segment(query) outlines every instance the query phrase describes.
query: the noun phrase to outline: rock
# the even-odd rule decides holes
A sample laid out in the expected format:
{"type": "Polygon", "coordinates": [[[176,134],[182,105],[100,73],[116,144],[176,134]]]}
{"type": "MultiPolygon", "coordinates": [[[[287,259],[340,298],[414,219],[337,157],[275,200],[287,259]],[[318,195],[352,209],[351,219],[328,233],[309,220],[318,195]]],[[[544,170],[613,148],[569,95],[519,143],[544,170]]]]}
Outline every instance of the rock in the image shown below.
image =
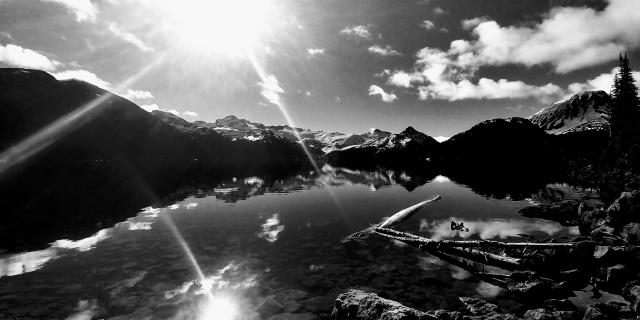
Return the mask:
{"type": "Polygon", "coordinates": [[[264,319],[268,318],[274,314],[282,312],[284,307],[279,302],[274,299],[274,296],[267,296],[260,302],[256,310],[262,317],[264,319]]]}
{"type": "Polygon", "coordinates": [[[543,302],[543,308],[552,311],[577,311],[576,307],[570,300],[566,299],[549,299],[543,302]]]}
{"type": "Polygon", "coordinates": [[[622,291],[622,295],[625,299],[631,303],[631,309],[635,311],[636,313],[640,313],[640,281],[632,281],[626,284],[622,291]]]}
{"type": "Polygon", "coordinates": [[[617,265],[607,268],[606,280],[608,288],[621,288],[625,283],[628,279],[629,272],[625,266],[621,264],[617,264],[617,265]]]}
{"type": "Polygon", "coordinates": [[[631,192],[622,192],[619,198],[614,201],[606,210],[607,215],[618,225],[621,226],[631,222],[640,222],[640,190],[635,190],[631,192]]]}
{"type": "Polygon", "coordinates": [[[640,223],[629,223],[622,228],[622,232],[621,236],[624,241],[628,244],[636,245],[640,243],[640,223]]]}
{"type": "Polygon", "coordinates": [[[497,313],[499,311],[499,307],[497,305],[489,303],[485,301],[480,299],[474,298],[461,297],[460,300],[466,307],[469,312],[473,315],[485,315],[493,313],[497,313]]]}
{"type": "Polygon", "coordinates": [[[600,302],[589,304],[586,309],[583,320],[598,320],[631,319],[636,319],[635,313],[626,305],[624,303],[612,301],[605,303],[600,303],[600,302]]]}
{"type": "Polygon", "coordinates": [[[536,276],[534,272],[521,271],[517,271],[512,273],[506,283],[508,290],[514,293],[526,296],[531,298],[538,297],[543,297],[549,293],[554,283],[549,279],[536,276]]]}
{"type": "Polygon", "coordinates": [[[292,313],[280,313],[272,316],[267,319],[268,320],[314,320],[318,317],[316,315],[309,313],[296,314],[292,313]]]}
{"type": "Polygon", "coordinates": [[[331,315],[332,319],[349,320],[377,320],[381,319],[390,320],[412,320],[416,319],[425,320],[437,320],[437,318],[420,311],[405,306],[395,301],[382,298],[375,294],[351,289],[339,295],[335,301],[333,311],[331,315]]]}
{"type": "Polygon", "coordinates": [[[558,202],[550,204],[542,204],[523,208],[519,210],[519,213],[526,217],[533,218],[540,218],[559,222],[563,225],[578,225],[579,221],[578,209],[580,206],[580,202],[576,200],[563,200],[558,202]]]}
{"type": "Polygon", "coordinates": [[[576,311],[552,311],[541,308],[538,309],[528,310],[522,317],[523,320],[576,320],[580,319],[581,314],[576,311]]]}

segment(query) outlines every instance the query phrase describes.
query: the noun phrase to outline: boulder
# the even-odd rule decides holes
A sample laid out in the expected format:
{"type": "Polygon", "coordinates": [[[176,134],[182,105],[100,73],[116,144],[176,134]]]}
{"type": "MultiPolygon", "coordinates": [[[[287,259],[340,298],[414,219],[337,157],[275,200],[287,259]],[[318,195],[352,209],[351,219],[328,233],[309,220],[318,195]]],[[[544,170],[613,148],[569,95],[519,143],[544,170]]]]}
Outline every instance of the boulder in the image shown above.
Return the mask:
{"type": "Polygon", "coordinates": [[[437,318],[420,311],[405,306],[395,301],[382,298],[373,293],[367,293],[363,291],[351,289],[339,295],[335,301],[333,310],[331,316],[333,319],[350,320],[437,320],[437,318]]]}
{"type": "Polygon", "coordinates": [[[579,320],[581,315],[578,311],[552,311],[542,308],[537,309],[529,310],[522,316],[522,320],[579,320]]]}
{"type": "Polygon", "coordinates": [[[625,284],[628,279],[629,270],[626,266],[621,264],[618,264],[607,268],[606,279],[607,286],[610,288],[617,288],[618,290],[625,284]]]}
{"type": "Polygon", "coordinates": [[[640,243],[640,223],[629,223],[622,228],[622,232],[621,236],[622,238],[627,244],[636,245],[640,243]]]}
{"type": "Polygon", "coordinates": [[[486,315],[499,312],[499,308],[497,305],[489,303],[485,301],[480,299],[474,298],[461,297],[460,300],[466,307],[469,313],[473,315],[486,315]]]}
{"type": "Polygon", "coordinates": [[[631,303],[631,309],[635,311],[636,313],[640,313],[640,281],[635,280],[630,282],[626,284],[622,291],[622,294],[625,299],[631,303]]]}
{"type": "Polygon", "coordinates": [[[558,202],[550,204],[542,204],[523,208],[519,210],[519,213],[526,217],[533,218],[540,218],[559,222],[563,225],[579,225],[579,220],[578,209],[580,206],[580,202],[576,200],[563,200],[558,202]]]}
{"type": "Polygon", "coordinates": [[[607,214],[617,225],[621,226],[631,222],[640,222],[640,190],[635,190],[631,192],[622,192],[619,198],[614,201],[606,210],[607,214]]]}
{"type": "Polygon", "coordinates": [[[620,302],[610,301],[606,303],[597,302],[590,304],[587,307],[584,315],[583,320],[601,320],[636,319],[635,313],[625,304],[620,302]]]}

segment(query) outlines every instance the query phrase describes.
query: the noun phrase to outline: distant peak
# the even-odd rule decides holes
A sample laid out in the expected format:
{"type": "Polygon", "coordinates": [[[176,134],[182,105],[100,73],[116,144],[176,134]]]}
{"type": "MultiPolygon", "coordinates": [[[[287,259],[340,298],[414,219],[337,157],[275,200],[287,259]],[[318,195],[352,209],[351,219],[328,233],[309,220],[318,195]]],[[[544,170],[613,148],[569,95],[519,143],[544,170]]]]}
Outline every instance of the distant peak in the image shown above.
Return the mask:
{"type": "Polygon", "coordinates": [[[234,115],[229,115],[227,116],[226,116],[222,119],[225,120],[239,120],[239,118],[234,115]]]}
{"type": "Polygon", "coordinates": [[[421,133],[415,129],[411,126],[407,127],[402,133],[407,134],[412,134],[421,133]]]}

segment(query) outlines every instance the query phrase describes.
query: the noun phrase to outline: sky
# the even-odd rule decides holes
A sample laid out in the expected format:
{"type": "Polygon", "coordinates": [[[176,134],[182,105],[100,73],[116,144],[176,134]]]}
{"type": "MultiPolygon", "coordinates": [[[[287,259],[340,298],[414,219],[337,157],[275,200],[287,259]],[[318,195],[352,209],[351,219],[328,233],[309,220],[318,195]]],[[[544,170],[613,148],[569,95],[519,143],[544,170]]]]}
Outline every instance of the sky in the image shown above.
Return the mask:
{"type": "Polygon", "coordinates": [[[231,114],[268,125],[292,122],[299,127],[359,134],[374,128],[398,133],[409,125],[432,136],[450,136],[486,119],[516,116],[527,117],[541,108],[583,90],[610,90],[616,59],[620,52],[628,52],[634,71],[640,64],[640,0],[221,0],[0,0],[0,67],[21,67],[45,70],[59,79],[75,78],[87,81],[126,97],[146,110],[158,109],[175,113],[189,121],[202,120],[210,122],[231,114]]]}

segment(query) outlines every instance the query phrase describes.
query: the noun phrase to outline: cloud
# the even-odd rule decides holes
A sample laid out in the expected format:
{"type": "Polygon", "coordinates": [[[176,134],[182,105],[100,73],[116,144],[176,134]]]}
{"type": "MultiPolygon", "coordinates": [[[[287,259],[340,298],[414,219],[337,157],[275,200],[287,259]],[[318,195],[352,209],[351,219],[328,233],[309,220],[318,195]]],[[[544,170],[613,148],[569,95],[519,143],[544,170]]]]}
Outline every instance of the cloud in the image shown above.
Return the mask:
{"type": "Polygon", "coordinates": [[[435,28],[435,24],[431,21],[429,20],[425,20],[419,25],[423,28],[427,30],[433,30],[435,28]]]}
{"type": "Polygon", "coordinates": [[[472,32],[475,39],[469,43],[469,52],[477,65],[492,65],[521,64],[527,66],[550,64],[560,74],[583,68],[598,65],[615,59],[619,52],[640,47],[640,39],[637,35],[637,30],[640,30],[640,2],[632,0],[610,0],[608,6],[601,11],[586,7],[574,7],[554,8],[537,24],[526,26],[502,26],[495,21],[490,21],[480,18],[466,20],[466,26],[475,25],[472,32]]]}
{"type": "Polygon", "coordinates": [[[370,85],[368,93],[371,97],[371,95],[380,95],[382,101],[388,103],[390,103],[397,99],[397,96],[393,93],[389,93],[385,92],[382,88],[376,85],[370,85]]]}
{"type": "Polygon", "coordinates": [[[166,112],[168,112],[176,116],[180,116],[181,114],[182,113],[175,109],[171,109],[166,112]]]}
{"type": "Polygon", "coordinates": [[[85,70],[69,70],[52,74],[56,79],[61,80],[65,80],[74,79],[84,81],[106,90],[109,90],[111,85],[109,82],[104,80],[100,78],[95,74],[89,71],[85,70]]]}
{"type": "Polygon", "coordinates": [[[325,55],[325,48],[308,48],[307,51],[308,56],[310,57],[314,57],[320,55],[325,55]]]}
{"type": "Polygon", "coordinates": [[[387,80],[388,84],[404,88],[411,88],[416,87],[419,98],[423,100],[432,99],[439,99],[453,101],[468,99],[517,99],[533,97],[543,101],[547,101],[558,98],[563,94],[563,90],[558,86],[550,83],[540,86],[527,84],[521,81],[512,81],[505,79],[496,80],[485,78],[481,78],[475,83],[471,81],[474,77],[478,67],[473,59],[469,60],[469,55],[459,53],[466,48],[465,40],[452,41],[452,48],[447,52],[436,49],[424,48],[417,53],[416,58],[415,69],[408,72],[400,70],[392,73],[387,80]]]}
{"type": "Polygon", "coordinates": [[[91,0],[42,0],[40,1],[56,3],[64,6],[76,16],[76,21],[80,22],[89,20],[94,22],[99,9],[92,4],[91,0]]]}
{"type": "Polygon", "coordinates": [[[437,15],[442,15],[446,13],[447,12],[443,9],[439,7],[435,7],[433,10],[433,13],[437,15]]]}
{"type": "Polygon", "coordinates": [[[370,25],[355,25],[357,26],[352,26],[346,27],[340,31],[341,34],[358,37],[366,39],[371,39],[373,36],[369,29],[370,29],[370,25]]]}
{"type": "Polygon", "coordinates": [[[474,18],[461,20],[461,24],[464,30],[470,30],[482,23],[487,21],[489,20],[485,17],[476,17],[474,18]]]}
{"type": "Polygon", "coordinates": [[[114,36],[124,41],[134,45],[142,51],[147,52],[154,52],[153,48],[148,46],[140,39],[135,35],[129,32],[123,30],[115,23],[110,23],[108,29],[114,36]]]}
{"type": "Polygon", "coordinates": [[[143,109],[148,112],[151,112],[156,110],[160,110],[160,107],[156,104],[151,104],[149,105],[145,105],[139,106],[143,109]]]}
{"type": "MultiPolygon", "coordinates": [[[[569,95],[584,91],[601,90],[606,92],[610,92],[612,88],[613,84],[614,76],[617,72],[617,68],[613,68],[610,73],[604,73],[590,79],[583,83],[577,82],[569,84],[567,90],[569,95]]],[[[633,71],[632,74],[636,82],[635,83],[637,87],[640,87],[640,72],[636,71],[633,71]]]]}
{"type": "Polygon", "coordinates": [[[196,117],[199,115],[196,112],[192,111],[186,111],[183,113],[185,116],[196,117]]]}
{"type": "Polygon", "coordinates": [[[434,137],[435,140],[439,142],[443,142],[450,139],[450,137],[448,136],[438,136],[434,137]]]}
{"type": "Polygon", "coordinates": [[[382,56],[398,56],[402,55],[402,54],[394,49],[389,45],[385,45],[384,47],[378,45],[374,45],[367,48],[370,53],[382,56]]]}
{"type": "Polygon", "coordinates": [[[151,92],[142,90],[138,90],[128,89],[125,93],[121,94],[122,97],[127,99],[130,100],[146,100],[151,99],[153,98],[153,94],[151,92]]]}
{"type": "Polygon", "coordinates": [[[280,106],[282,103],[282,99],[281,94],[285,93],[281,87],[276,77],[272,75],[266,75],[263,80],[258,83],[260,87],[260,92],[263,97],[273,104],[280,106]]]}
{"type": "Polygon", "coordinates": [[[4,46],[0,45],[0,62],[4,63],[10,66],[27,68],[40,69],[47,71],[55,70],[61,63],[51,59],[35,51],[11,44],[4,46]]]}

